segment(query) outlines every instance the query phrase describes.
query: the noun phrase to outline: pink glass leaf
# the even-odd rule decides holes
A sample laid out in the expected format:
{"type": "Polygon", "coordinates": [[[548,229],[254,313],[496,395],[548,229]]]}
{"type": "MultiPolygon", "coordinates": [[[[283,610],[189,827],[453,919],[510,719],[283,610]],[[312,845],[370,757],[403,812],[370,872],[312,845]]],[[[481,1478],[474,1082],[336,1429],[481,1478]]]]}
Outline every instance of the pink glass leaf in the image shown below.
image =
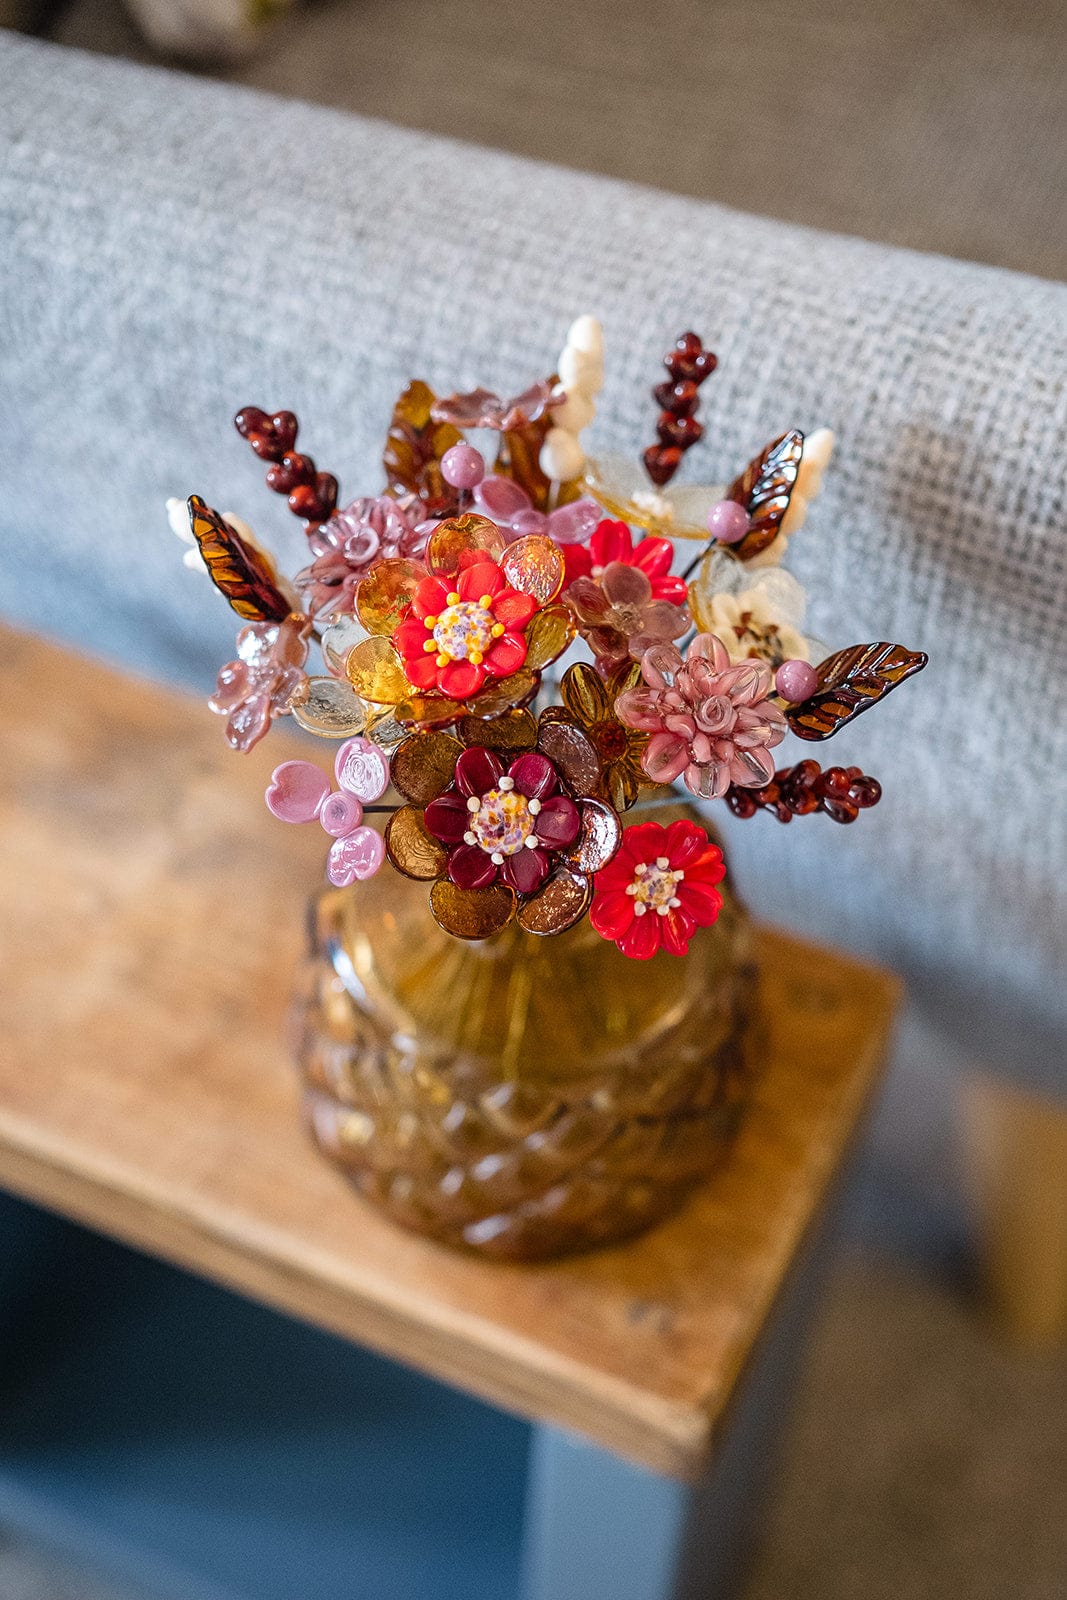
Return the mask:
{"type": "Polygon", "coordinates": [[[356,737],[346,741],[339,749],[335,761],[335,771],[340,787],[364,803],[369,803],[379,798],[388,786],[390,778],[389,761],[378,745],[363,737],[356,737]]]}
{"type": "Polygon", "coordinates": [[[335,887],[346,888],[356,881],[363,881],[373,876],[380,868],[384,859],[384,845],[381,835],[365,824],[343,838],[336,839],[329,852],[327,863],[327,877],[335,887]]]}
{"type": "Polygon", "coordinates": [[[290,823],[304,823],[314,820],[329,793],[330,784],[326,775],[313,763],[300,760],[290,760],[275,769],[265,795],[267,806],[275,817],[290,823]]]}

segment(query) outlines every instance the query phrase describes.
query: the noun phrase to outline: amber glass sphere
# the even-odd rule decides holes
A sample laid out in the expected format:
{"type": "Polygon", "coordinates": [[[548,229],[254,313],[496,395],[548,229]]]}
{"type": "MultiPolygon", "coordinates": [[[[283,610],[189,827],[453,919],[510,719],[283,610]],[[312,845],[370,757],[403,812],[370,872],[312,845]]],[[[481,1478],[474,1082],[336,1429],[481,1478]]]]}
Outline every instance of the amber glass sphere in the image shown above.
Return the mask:
{"type": "Polygon", "coordinates": [[[540,938],[513,926],[481,943],[464,943],[439,930],[429,910],[426,886],[384,871],[368,883],[322,893],[312,905],[312,946],[297,1005],[297,1050],[311,1135],[365,1195],[404,1225],[455,1245],[514,1259],[533,1259],[582,1249],[631,1235],[670,1213],[719,1160],[735,1126],[751,1070],[744,1042],[752,987],[747,920],[727,882],[717,924],[698,931],[684,959],[661,952],[649,961],[629,961],[585,921],[562,935],[540,938]]]}

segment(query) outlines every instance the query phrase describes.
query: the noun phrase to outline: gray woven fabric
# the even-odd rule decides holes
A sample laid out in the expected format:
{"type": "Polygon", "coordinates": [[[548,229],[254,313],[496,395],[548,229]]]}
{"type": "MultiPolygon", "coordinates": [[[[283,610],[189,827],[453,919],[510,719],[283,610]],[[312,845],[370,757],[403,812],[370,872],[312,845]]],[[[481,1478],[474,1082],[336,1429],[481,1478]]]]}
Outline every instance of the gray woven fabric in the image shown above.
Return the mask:
{"type": "Polygon", "coordinates": [[[1067,287],[809,231],[302,106],[9,38],[0,45],[0,258],[4,277],[0,341],[5,438],[0,591],[7,614],[154,672],[206,686],[233,639],[228,612],[179,562],[160,509],[165,494],[193,491],[244,515],[294,561],[301,541],[228,422],[241,402],[296,408],[307,448],[353,492],[377,486],[380,440],[394,394],[410,373],[441,386],[521,383],[554,357],[572,314],[588,308],[605,320],[609,379],[593,439],[636,450],[649,432],[648,388],[668,336],[691,324],[720,352],[721,369],[706,389],[705,469],[719,481],[785,425],[835,427],[840,446],[821,498],[790,554],[813,595],[812,630],[833,644],[888,637],[931,652],[932,667],[833,743],[833,755],[885,776],[886,802],[847,831],[820,817],[782,828],[764,815],[727,830],[739,883],[762,914],[872,952],[902,971],[949,1046],[1055,1087],[1063,1074],[1065,911],[1063,789],[1067,728],[1054,694],[1066,660],[1067,287]]]}

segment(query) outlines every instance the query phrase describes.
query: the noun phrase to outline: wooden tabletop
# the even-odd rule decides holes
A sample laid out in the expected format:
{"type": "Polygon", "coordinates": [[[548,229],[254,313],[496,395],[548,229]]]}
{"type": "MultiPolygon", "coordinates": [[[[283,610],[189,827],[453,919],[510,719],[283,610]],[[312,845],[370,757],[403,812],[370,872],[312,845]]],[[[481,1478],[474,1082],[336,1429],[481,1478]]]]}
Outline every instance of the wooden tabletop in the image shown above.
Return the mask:
{"type": "Polygon", "coordinates": [[[261,796],[271,767],[307,744],[277,730],[248,757],[233,755],[208,709],[21,635],[0,630],[0,950],[0,1186],[392,1356],[519,1413],[570,1427],[650,1468],[681,1477],[695,1476],[714,1444],[718,1422],[793,1259],[820,1210],[877,1076],[898,993],[888,975],[768,930],[760,931],[761,999],[768,1027],[767,1065],[729,1164],[677,1218],[627,1246],[531,1268],[484,1263],[399,1231],[361,1201],[304,1137],[284,1030],[291,971],[302,949],[304,900],[320,880],[325,841],[319,829],[283,827],[267,813],[261,796]]]}

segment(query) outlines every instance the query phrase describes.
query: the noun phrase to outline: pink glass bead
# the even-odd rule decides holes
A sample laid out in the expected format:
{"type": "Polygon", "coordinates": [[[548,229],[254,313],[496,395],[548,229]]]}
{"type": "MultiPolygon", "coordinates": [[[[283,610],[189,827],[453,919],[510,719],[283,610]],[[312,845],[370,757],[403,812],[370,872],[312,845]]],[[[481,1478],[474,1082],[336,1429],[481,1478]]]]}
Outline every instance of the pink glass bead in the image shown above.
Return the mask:
{"type": "Polygon", "coordinates": [[[740,542],[749,530],[749,517],[743,506],[731,499],[717,502],[710,510],[707,517],[707,526],[713,537],[721,543],[729,545],[740,542]]]}
{"type": "Polygon", "coordinates": [[[275,769],[265,795],[266,804],[274,816],[288,823],[303,823],[311,821],[317,816],[330,790],[329,779],[314,763],[298,760],[284,762],[275,769]]]}
{"type": "Polygon", "coordinates": [[[818,688],[818,676],[815,668],[809,662],[796,658],[786,661],[778,668],[775,677],[775,687],[778,693],[783,699],[792,704],[798,704],[808,699],[818,688]]]}
{"type": "Polygon", "coordinates": [[[339,786],[365,804],[378,799],[389,785],[390,769],[388,760],[380,748],[364,737],[358,736],[345,741],[339,748],[335,760],[335,770],[339,786]]]}
{"type": "Polygon", "coordinates": [[[319,812],[319,820],[324,830],[335,838],[342,838],[354,832],[362,822],[363,808],[359,800],[352,794],[340,790],[329,795],[323,803],[319,812]]]}
{"type": "Polygon", "coordinates": [[[451,486],[465,490],[473,489],[480,483],[485,475],[485,462],[479,451],[469,444],[461,443],[452,447],[442,456],[440,465],[442,477],[451,486]]]}
{"type": "Polygon", "coordinates": [[[369,826],[361,826],[345,837],[336,840],[330,848],[327,863],[327,877],[332,884],[340,888],[348,887],[354,882],[368,879],[378,871],[384,859],[384,845],[381,834],[369,826]]]}

